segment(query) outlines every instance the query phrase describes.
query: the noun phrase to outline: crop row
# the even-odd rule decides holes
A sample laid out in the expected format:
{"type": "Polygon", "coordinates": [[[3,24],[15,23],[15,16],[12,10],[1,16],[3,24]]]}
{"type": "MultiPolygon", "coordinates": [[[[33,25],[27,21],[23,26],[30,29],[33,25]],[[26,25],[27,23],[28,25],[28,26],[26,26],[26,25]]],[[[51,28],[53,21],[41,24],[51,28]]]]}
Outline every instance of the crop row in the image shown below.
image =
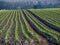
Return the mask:
{"type": "Polygon", "coordinates": [[[50,44],[49,43],[54,44],[58,44],[59,45],[60,39],[60,24],[59,20],[60,22],[59,18],[60,20],[59,15],[60,17],[59,13],[60,14],[58,10],[57,9],[57,13],[55,10],[50,11],[52,10],[40,10],[42,11],[38,10],[8,10],[4,11],[0,11],[0,38],[2,38],[6,41],[4,42],[11,42],[11,40],[14,40],[20,43],[20,42],[25,41],[26,41],[27,39],[28,43],[35,42],[40,45],[42,41],[43,43],[45,40],[45,43],[47,43],[46,45],[50,44]]]}

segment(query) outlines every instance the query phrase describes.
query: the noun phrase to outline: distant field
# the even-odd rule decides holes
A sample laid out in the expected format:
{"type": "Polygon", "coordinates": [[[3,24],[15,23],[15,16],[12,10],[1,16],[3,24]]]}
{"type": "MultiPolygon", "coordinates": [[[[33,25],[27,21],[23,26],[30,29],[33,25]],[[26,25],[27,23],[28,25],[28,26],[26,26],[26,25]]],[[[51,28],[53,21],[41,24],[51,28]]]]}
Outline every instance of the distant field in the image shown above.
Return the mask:
{"type": "Polygon", "coordinates": [[[51,8],[49,9],[35,9],[23,10],[25,9],[21,10],[0,10],[0,45],[60,45],[60,8],[51,8]]]}

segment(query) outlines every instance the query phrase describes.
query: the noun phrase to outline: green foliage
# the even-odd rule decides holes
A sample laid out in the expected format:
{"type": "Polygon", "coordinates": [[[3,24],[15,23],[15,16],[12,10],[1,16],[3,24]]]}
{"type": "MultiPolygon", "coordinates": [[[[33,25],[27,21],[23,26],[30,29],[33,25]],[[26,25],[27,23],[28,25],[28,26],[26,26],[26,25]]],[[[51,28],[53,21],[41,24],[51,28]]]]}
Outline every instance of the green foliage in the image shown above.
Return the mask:
{"type": "MultiPolygon", "coordinates": [[[[15,32],[14,35],[15,35],[15,38],[16,40],[19,40],[19,36],[20,34],[18,33],[19,31],[18,30],[20,30],[21,31],[21,33],[24,39],[28,40],[28,41],[31,41],[31,39],[36,39],[37,41],[39,41],[39,44],[41,42],[41,37],[40,36],[42,36],[42,35],[38,35],[38,33],[35,32],[35,30],[31,26],[29,23],[28,20],[31,22],[31,24],[35,27],[35,29],[37,29],[38,32],[43,34],[46,34],[46,36],[48,38],[48,35],[52,38],[54,42],[55,42],[59,44],[60,41],[60,33],[57,31],[56,30],[52,29],[37,19],[36,17],[33,16],[33,14],[29,13],[27,10],[23,10],[23,12],[22,12],[22,10],[0,10],[0,36],[2,36],[3,33],[4,33],[4,36],[3,37],[5,38],[5,40],[9,40],[10,37],[11,31],[14,24],[15,23],[15,28],[13,29],[15,32]],[[4,23],[6,21],[6,23],[4,23]],[[23,13],[23,12],[25,12],[23,13]],[[27,16],[25,17],[25,16],[27,16]],[[27,19],[29,19],[27,20],[27,19]],[[19,27],[21,27],[19,28],[19,27]],[[25,13],[25,14],[24,14],[25,13]],[[5,33],[4,33],[5,32],[5,33]]],[[[53,9],[28,9],[35,14],[40,18],[53,25],[55,25],[56,27],[60,28],[60,8],[56,8],[55,9],[53,8],[53,9]]],[[[44,38],[44,37],[43,37],[44,38]]],[[[46,40],[47,40],[47,39],[46,40]]],[[[50,39],[49,40],[50,40],[50,39]]]]}

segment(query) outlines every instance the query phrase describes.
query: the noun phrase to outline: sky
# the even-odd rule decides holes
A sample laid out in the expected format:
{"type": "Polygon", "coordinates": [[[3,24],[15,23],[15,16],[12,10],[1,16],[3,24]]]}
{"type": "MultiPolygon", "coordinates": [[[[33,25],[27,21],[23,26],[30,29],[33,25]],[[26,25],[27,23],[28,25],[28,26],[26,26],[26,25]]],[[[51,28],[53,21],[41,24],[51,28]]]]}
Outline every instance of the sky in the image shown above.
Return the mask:
{"type": "Polygon", "coordinates": [[[16,2],[21,0],[0,0],[1,1],[12,2],[16,2]]]}
{"type": "Polygon", "coordinates": [[[0,0],[0,1],[11,2],[22,2],[20,1],[24,2],[28,2],[26,1],[30,2],[31,1],[35,3],[38,1],[42,2],[42,4],[45,4],[47,1],[47,4],[52,3],[50,4],[60,3],[60,0],[0,0]]]}
{"type": "Polygon", "coordinates": [[[53,3],[58,1],[60,0],[0,0],[1,1],[11,2],[15,2],[24,1],[44,1],[53,2],[53,3]]]}
{"type": "MultiPolygon", "coordinates": [[[[20,6],[22,6],[23,5],[26,6],[26,3],[29,6],[29,3],[31,7],[32,5],[38,5],[39,4],[43,5],[43,6],[45,6],[50,4],[52,4],[52,5],[56,5],[60,7],[60,0],[0,0],[0,1],[3,1],[3,2],[10,2],[10,4],[17,4],[17,3],[22,4],[20,6]],[[31,4],[33,4],[31,5],[31,4]],[[13,3],[14,2],[14,3],[13,3]],[[28,4],[27,3],[28,3],[28,4]]],[[[2,7],[1,5],[0,7],[2,7]]],[[[5,3],[4,6],[5,6],[5,3]]],[[[7,4],[6,5],[7,5],[7,4]]]]}

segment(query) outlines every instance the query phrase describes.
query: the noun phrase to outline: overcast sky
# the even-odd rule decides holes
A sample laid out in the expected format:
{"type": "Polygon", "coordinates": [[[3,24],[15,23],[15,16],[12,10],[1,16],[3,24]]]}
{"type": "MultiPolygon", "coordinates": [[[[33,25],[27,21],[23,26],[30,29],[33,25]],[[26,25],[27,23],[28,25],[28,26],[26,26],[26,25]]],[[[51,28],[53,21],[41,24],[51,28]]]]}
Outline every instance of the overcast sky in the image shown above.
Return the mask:
{"type": "Polygon", "coordinates": [[[44,4],[47,2],[47,4],[52,3],[53,4],[60,3],[60,0],[0,0],[1,1],[12,2],[22,2],[20,1],[25,2],[30,1],[28,2],[32,1],[34,2],[41,1],[43,5],[44,4]]]}
{"type": "MultiPolygon", "coordinates": [[[[55,6],[55,7],[60,7],[60,0],[0,0],[0,1],[5,1],[3,2],[3,6],[0,6],[3,7],[7,5],[7,2],[8,2],[8,4],[11,4],[12,5],[12,7],[15,7],[17,5],[17,7],[23,7],[23,8],[25,7],[26,8],[26,5],[27,7],[34,7],[35,4],[37,7],[40,7],[38,5],[40,5],[40,4],[44,6],[50,6],[50,7],[54,7],[55,6]],[[15,3],[13,3],[14,1],[15,3]],[[17,4],[15,5],[15,4],[17,4]],[[22,4],[20,5],[20,4],[22,4]],[[9,3],[10,2],[10,3],[9,3]],[[50,5],[51,4],[51,5],[50,5]],[[56,5],[56,6],[55,5],[56,5]]],[[[2,5],[2,3],[1,4],[2,5]]]]}
{"type": "Polygon", "coordinates": [[[25,1],[44,1],[53,2],[53,3],[57,1],[60,1],[58,0],[0,0],[1,1],[13,2],[25,1]]]}

